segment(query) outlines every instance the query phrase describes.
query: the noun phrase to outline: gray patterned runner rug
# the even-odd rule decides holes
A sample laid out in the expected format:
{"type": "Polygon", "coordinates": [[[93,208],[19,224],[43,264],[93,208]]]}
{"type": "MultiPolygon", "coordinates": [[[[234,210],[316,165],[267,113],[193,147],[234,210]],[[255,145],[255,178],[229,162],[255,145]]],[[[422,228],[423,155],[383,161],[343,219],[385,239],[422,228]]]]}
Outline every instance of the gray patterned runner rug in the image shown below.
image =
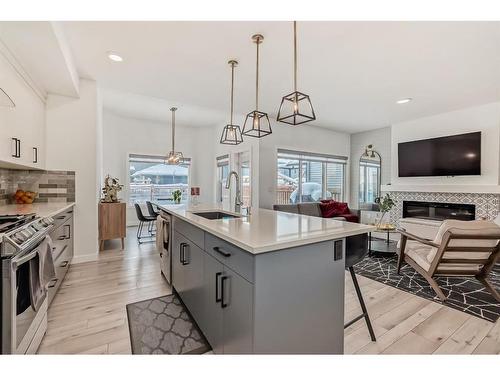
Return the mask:
{"type": "MultiPolygon", "coordinates": [[[[484,285],[477,280],[471,277],[439,277],[435,279],[443,292],[448,298],[443,304],[495,323],[500,315],[500,303],[485,289],[484,285]]],[[[399,276],[396,271],[397,263],[397,255],[375,255],[365,257],[361,262],[354,266],[356,274],[364,276],[368,278],[400,289],[421,297],[441,303],[427,281],[411,267],[404,263],[399,276]]],[[[490,274],[491,283],[500,291],[500,266],[498,263],[490,274]]]]}
{"type": "Polygon", "coordinates": [[[209,345],[199,329],[176,295],[172,294],[126,305],[130,335],[132,352],[134,354],[201,354],[211,350],[209,345]]]}

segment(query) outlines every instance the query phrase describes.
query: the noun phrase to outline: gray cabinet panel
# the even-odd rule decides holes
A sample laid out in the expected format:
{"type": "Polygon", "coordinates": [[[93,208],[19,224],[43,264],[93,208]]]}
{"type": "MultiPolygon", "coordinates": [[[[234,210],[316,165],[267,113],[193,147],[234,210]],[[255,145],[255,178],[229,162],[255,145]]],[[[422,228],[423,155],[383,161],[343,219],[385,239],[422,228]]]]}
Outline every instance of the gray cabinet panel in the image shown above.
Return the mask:
{"type": "Polygon", "coordinates": [[[207,254],[204,254],[204,284],[203,291],[204,313],[202,318],[198,323],[208,341],[212,347],[213,351],[218,354],[224,354],[223,341],[223,312],[220,303],[220,280],[224,270],[222,264],[214,258],[207,254]]]}
{"type": "MultiPolygon", "coordinates": [[[[334,261],[334,240],[259,255],[256,259],[254,330],[254,353],[308,354],[343,354],[344,320],[344,281],[345,275],[344,258],[334,261]]],[[[345,244],[343,252],[345,255],[345,244]]]]}
{"type": "Polygon", "coordinates": [[[184,281],[183,300],[190,312],[197,322],[203,313],[203,291],[204,277],[203,272],[204,264],[204,251],[190,241],[186,241],[187,243],[184,250],[185,254],[184,275],[184,281]]]}
{"type": "Polygon", "coordinates": [[[223,240],[208,233],[205,234],[205,250],[210,254],[249,281],[254,282],[254,256],[246,251],[239,248],[223,240]],[[224,256],[225,253],[228,256],[224,256]]]}
{"type": "Polygon", "coordinates": [[[181,297],[182,298],[185,286],[184,268],[181,261],[181,244],[183,241],[183,237],[174,231],[173,233],[172,250],[171,257],[172,255],[172,284],[181,297]]]}
{"type": "Polygon", "coordinates": [[[223,308],[223,320],[224,354],[245,354],[252,353],[253,349],[253,285],[242,277],[224,266],[224,272],[223,277],[228,278],[223,280],[224,291],[223,302],[226,307],[223,308]]]}
{"type": "Polygon", "coordinates": [[[187,238],[201,248],[204,248],[204,231],[201,229],[193,225],[188,223],[184,220],[173,217],[173,229],[187,238]]]}

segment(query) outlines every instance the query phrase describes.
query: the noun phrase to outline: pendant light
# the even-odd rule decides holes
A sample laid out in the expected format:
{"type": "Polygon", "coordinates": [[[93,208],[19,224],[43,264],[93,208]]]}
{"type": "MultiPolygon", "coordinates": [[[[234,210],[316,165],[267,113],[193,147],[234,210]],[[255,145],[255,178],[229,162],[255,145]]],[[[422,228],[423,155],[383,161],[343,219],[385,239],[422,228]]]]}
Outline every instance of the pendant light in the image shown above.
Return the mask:
{"type": "Polygon", "coordinates": [[[297,88],[297,34],[296,21],[294,21],[294,91],[282,98],[281,104],[278,112],[277,121],[293,125],[297,125],[312,121],[316,119],[315,113],[309,96],[298,91],[297,88]]]}
{"type": "Polygon", "coordinates": [[[227,62],[231,67],[231,86],[230,109],[230,123],[224,127],[222,133],[220,141],[221,144],[237,145],[243,142],[240,126],[233,124],[233,108],[234,86],[234,70],[238,63],[236,60],[231,60],[227,62]]]}
{"type": "Polygon", "coordinates": [[[261,138],[272,133],[272,131],[269,119],[268,114],[258,110],[258,101],[259,79],[259,46],[262,42],[264,38],[261,34],[257,34],[252,36],[252,40],[256,45],[256,93],[255,102],[256,100],[255,110],[249,113],[246,118],[243,129],[243,134],[252,137],[261,138]]]}
{"type": "Polygon", "coordinates": [[[183,156],[182,152],[176,151],[175,150],[175,111],[178,109],[175,107],[171,107],[170,110],[172,114],[172,148],[170,152],[169,152],[167,156],[166,163],[172,165],[178,165],[183,160],[183,156]]]}

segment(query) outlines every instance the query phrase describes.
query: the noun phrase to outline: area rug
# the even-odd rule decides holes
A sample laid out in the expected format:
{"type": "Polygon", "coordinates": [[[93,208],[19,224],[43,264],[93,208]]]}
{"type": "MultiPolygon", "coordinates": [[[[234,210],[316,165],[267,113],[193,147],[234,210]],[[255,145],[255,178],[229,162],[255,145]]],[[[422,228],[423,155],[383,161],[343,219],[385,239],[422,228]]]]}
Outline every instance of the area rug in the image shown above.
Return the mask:
{"type": "Polygon", "coordinates": [[[211,350],[210,346],[193,320],[179,299],[174,293],[170,295],[164,296],[126,305],[128,320],[132,352],[134,354],[202,354],[211,350]]]}
{"type": "MultiPolygon", "coordinates": [[[[426,280],[412,268],[404,263],[399,276],[396,271],[397,267],[397,255],[378,255],[375,252],[372,256],[366,257],[355,266],[356,273],[371,279],[397,288],[427,299],[432,300],[453,308],[495,323],[500,315],[500,303],[496,301],[480,282],[473,278],[456,278],[440,277],[435,279],[448,299],[443,303],[437,298],[435,293],[426,280]]],[[[500,290],[500,266],[498,263],[494,268],[490,275],[490,279],[493,285],[500,290]]]]}

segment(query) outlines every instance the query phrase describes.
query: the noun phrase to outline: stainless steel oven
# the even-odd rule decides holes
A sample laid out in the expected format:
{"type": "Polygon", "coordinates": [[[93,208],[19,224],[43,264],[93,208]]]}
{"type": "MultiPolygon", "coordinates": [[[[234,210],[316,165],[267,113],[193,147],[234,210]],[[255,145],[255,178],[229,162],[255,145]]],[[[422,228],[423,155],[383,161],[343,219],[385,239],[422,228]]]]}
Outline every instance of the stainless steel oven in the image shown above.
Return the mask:
{"type": "Polygon", "coordinates": [[[39,248],[44,241],[52,225],[50,222],[43,222],[39,219],[7,233],[2,237],[1,250],[2,254],[1,263],[1,306],[2,316],[1,320],[2,354],[35,354],[46,330],[47,324],[48,294],[46,290],[42,297],[37,311],[32,307],[29,281],[30,267],[36,266],[39,248]]]}
{"type": "Polygon", "coordinates": [[[36,244],[32,249],[17,255],[11,258],[2,259],[2,326],[4,330],[2,340],[3,354],[23,354],[34,353],[40,342],[43,337],[47,324],[47,292],[43,297],[43,301],[40,308],[36,312],[33,308],[30,301],[30,289],[28,284],[31,260],[39,255],[37,252],[39,244],[36,244]]]}

